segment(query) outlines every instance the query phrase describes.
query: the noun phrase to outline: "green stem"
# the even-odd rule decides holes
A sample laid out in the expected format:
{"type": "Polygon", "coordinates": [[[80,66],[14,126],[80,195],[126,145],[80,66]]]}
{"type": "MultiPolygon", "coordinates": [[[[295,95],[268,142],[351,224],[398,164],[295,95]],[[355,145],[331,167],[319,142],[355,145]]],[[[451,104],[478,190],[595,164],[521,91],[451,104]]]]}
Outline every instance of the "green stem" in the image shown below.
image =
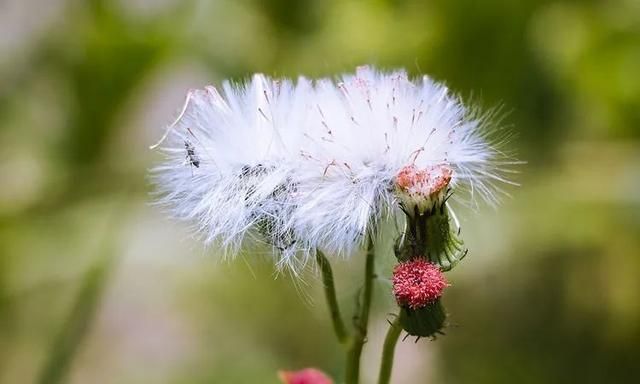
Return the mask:
{"type": "Polygon", "coordinates": [[[347,343],[348,339],[348,334],[341,315],[337,300],[332,270],[329,261],[321,251],[317,250],[316,253],[316,260],[321,271],[325,294],[327,302],[330,312],[334,330],[337,338],[340,343],[343,344],[347,343]]]}
{"type": "Polygon", "coordinates": [[[359,380],[360,362],[363,347],[366,340],[369,315],[373,291],[373,279],[375,278],[374,263],[374,253],[373,239],[369,237],[367,249],[365,267],[364,288],[362,298],[362,305],[354,318],[354,333],[348,346],[345,379],[346,384],[358,384],[359,380]]]}
{"type": "Polygon", "coordinates": [[[73,362],[90,330],[98,311],[110,278],[117,255],[114,248],[117,244],[115,237],[122,217],[123,206],[126,201],[125,197],[131,196],[127,192],[130,188],[125,188],[122,195],[115,199],[108,226],[109,230],[105,236],[103,249],[100,253],[94,265],[84,276],[74,303],[62,327],[54,340],[49,354],[45,361],[37,379],[37,383],[50,384],[65,383],[73,362]]]}
{"type": "Polygon", "coordinates": [[[391,324],[385,338],[383,347],[382,358],[379,374],[378,384],[388,384],[390,381],[393,365],[395,347],[401,333],[402,332],[402,328],[400,324],[400,313],[391,324]]]}
{"type": "Polygon", "coordinates": [[[60,383],[64,382],[67,375],[82,343],[86,337],[99,307],[108,279],[111,268],[112,260],[106,257],[97,262],[93,268],[87,272],[75,302],[64,324],[54,341],[47,359],[39,375],[38,383],[47,384],[60,383]]]}

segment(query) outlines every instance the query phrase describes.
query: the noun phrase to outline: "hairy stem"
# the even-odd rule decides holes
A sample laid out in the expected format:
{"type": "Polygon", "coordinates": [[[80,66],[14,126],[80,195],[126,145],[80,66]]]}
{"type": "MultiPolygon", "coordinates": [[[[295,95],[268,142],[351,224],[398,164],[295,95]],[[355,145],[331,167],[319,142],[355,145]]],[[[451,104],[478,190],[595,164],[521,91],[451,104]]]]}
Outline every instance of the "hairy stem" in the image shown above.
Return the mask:
{"type": "Polygon", "coordinates": [[[374,264],[374,253],[373,239],[369,237],[366,256],[364,283],[361,306],[354,317],[354,332],[348,345],[347,356],[347,361],[345,377],[346,384],[357,384],[359,381],[360,361],[363,347],[366,341],[370,307],[372,299],[373,287],[373,281],[375,277],[374,264]]]}
{"type": "Polygon", "coordinates": [[[347,343],[349,338],[345,325],[342,318],[337,300],[332,269],[329,261],[321,251],[317,250],[316,253],[316,261],[321,271],[325,294],[330,313],[335,334],[338,340],[342,344],[347,343]]]}
{"type": "Polygon", "coordinates": [[[381,364],[379,374],[378,384],[388,384],[390,381],[393,365],[394,356],[396,344],[402,331],[402,328],[400,324],[400,313],[390,325],[385,338],[383,348],[381,364]]]}

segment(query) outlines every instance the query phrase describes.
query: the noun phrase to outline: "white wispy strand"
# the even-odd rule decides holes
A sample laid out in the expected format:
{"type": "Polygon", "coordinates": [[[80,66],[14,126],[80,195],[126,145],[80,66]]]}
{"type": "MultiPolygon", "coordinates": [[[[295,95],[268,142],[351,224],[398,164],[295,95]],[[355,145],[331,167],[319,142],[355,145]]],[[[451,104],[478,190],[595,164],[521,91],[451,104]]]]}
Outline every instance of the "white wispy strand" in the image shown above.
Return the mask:
{"type": "Polygon", "coordinates": [[[194,222],[207,243],[220,244],[233,255],[249,235],[257,235],[273,245],[279,266],[297,267],[319,248],[329,253],[350,255],[382,218],[398,211],[393,185],[394,178],[403,167],[412,164],[420,168],[445,164],[453,169],[452,187],[456,190],[467,190],[472,198],[479,196],[493,205],[497,203],[502,183],[510,183],[505,176],[512,161],[501,152],[499,146],[487,139],[492,127],[491,117],[463,107],[462,101],[444,86],[425,77],[411,82],[403,70],[390,73],[379,72],[369,67],[360,67],[355,74],[345,75],[340,80],[322,79],[313,83],[303,78],[294,83],[288,80],[273,80],[257,74],[245,85],[223,84],[224,97],[212,87],[190,92],[184,110],[167,132],[162,149],[167,156],[164,164],[154,170],[161,203],[167,206],[176,217],[194,222]],[[197,158],[189,155],[186,147],[190,145],[197,158]]]}

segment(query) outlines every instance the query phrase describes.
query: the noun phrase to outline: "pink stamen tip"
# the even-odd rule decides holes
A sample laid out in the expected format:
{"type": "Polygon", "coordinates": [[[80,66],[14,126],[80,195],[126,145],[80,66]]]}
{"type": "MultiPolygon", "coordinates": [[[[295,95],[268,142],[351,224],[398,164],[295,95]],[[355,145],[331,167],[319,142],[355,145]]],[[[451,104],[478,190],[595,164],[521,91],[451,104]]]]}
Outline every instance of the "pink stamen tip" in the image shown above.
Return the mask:
{"type": "Polygon", "coordinates": [[[426,196],[433,196],[444,190],[450,183],[452,176],[452,169],[445,165],[439,165],[431,166],[421,169],[418,168],[414,165],[409,165],[402,168],[396,176],[396,184],[403,190],[409,193],[414,193],[426,196]]]}
{"type": "Polygon", "coordinates": [[[392,280],[393,284],[393,291],[399,305],[415,309],[421,308],[431,303],[441,297],[443,291],[448,285],[444,275],[436,265],[425,260],[421,259],[415,259],[410,261],[401,263],[394,268],[392,280]]]}

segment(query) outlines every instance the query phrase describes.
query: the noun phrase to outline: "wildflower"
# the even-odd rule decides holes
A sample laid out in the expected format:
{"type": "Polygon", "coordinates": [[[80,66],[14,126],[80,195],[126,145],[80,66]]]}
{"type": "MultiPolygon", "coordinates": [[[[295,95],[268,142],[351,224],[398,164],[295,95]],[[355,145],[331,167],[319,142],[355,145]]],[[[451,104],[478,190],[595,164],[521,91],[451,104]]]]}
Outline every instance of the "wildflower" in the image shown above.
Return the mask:
{"type": "Polygon", "coordinates": [[[282,371],[278,372],[278,375],[283,384],[333,384],[333,381],[325,374],[321,371],[314,368],[308,368],[298,371],[282,371]]]}
{"type": "Polygon", "coordinates": [[[397,301],[400,306],[406,306],[412,309],[416,309],[424,307],[433,302],[441,296],[443,291],[448,285],[444,275],[436,265],[422,259],[418,258],[411,261],[400,263],[394,268],[392,281],[393,283],[393,291],[397,301]]]}
{"type": "Polygon", "coordinates": [[[383,218],[399,214],[401,205],[408,204],[410,195],[418,197],[416,204],[423,208],[437,198],[444,208],[444,194],[447,189],[467,190],[471,196],[479,195],[494,203],[500,190],[495,181],[507,181],[502,175],[503,154],[486,138],[491,128],[491,120],[468,108],[443,85],[434,82],[426,76],[411,82],[404,71],[385,73],[361,66],[354,75],[346,75],[337,81],[325,79],[317,81],[305,137],[301,144],[301,161],[294,171],[297,188],[291,223],[294,233],[304,237],[309,246],[324,248],[330,253],[349,254],[360,245],[365,235],[372,232],[383,218]]]}
{"type": "MultiPolygon", "coordinates": [[[[331,254],[351,254],[385,217],[396,215],[414,204],[420,213],[436,203],[445,210],[447,190],[467,190],[472,199],[478,194],[493,204],[500,190],[496,182],[509,182],[503,176],[504,154],[486,137],[491,127],[491,119],[465,107],[446,87],[426,77],[411,82],[404,71],[379,72],[369,67],[359,67],[355,74],[344,75],[340,80],[322,79],[312,82],[302,77],[296,82],[256,75],[245,85],[223,84],[223,96],[213,87],[190,92],[182,112],[160,142],[167,161],[153,171],[161,202],[174,216],[192,222],[207,244],[216,242],[233,254],[249,239],[265,240],[273,247],[280,266],[297,267],[321,248],[331,254]]],[[[456,246],[446,257],[456,259],[456,246]]],[[[447,215],[442,221],[449,228],[447,215]]]]}

